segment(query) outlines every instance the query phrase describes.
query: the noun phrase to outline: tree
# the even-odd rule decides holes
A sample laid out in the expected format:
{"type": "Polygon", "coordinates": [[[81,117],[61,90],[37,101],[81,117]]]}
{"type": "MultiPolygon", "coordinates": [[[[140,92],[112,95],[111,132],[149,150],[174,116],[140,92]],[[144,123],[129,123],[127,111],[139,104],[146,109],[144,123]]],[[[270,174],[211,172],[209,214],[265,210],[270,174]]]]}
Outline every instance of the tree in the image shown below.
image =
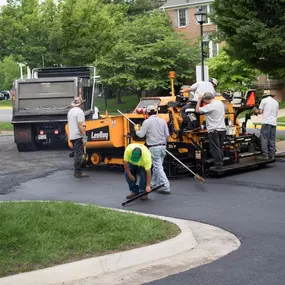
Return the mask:
{"type": "Polygon", "coordinates": [[[0,60],[6,56],[13,55],[17,61],[23,62],[32,68],[45,66],[68,65],[84,65],[91,64],[98,56],[107,52],[113,44],[114,39],[113,32],[125,19],[127,9],[126,5],[116,4],[103,4],[101,0],[63,0],[59,1],[47,0],[42,1],[34,0],[7,0],[7,4],[2,9],[0,15],[0,60]]]}
{"type": "Polygon", "coordinates": [[[129,16],[133,16],[135,15],[148,13],[148,12],[158,8],[162,5],[161,1],[153,0],[127,0],[129,1],[123,0],[103,0],[103,3],[110,3],[119,4],[123,4],[127,6],[127,13],[129,16]]]}
{"type": "Polygon", "coordinates": [[[255,69],[249,67],[244,61],[236,60],[230,57],[226,52],[222,50],[219,55],[213,58],[208,59],[207,62],[211,76],[217,78],[219,81],[218,89],[223,91],[228,90],[236,90],[245,91],[251,86],[252,82],[256,80],[256,76],[258,75],[258,71],[255,69]]]}
{"type": "Polygon", "coordinates": [[[128,21],[121,29],[117,31],[117,41],[111,50],[104,56],[99,58],[98,65],[99,73],[102,78],[102,82],[108,85],[119,87],[117,88],[127,89],[138,94],[145,90],[151,90],[157,88],[169,89],[169,85],[168,72],[172,70],[176,71],[178,84],[183,78],[193,78],[195,75],[195,68],[196,64],[199,60],[199,55],[198,48],[192,46],[183,38],[175,33],[172,28],[169,18],[162,12],[157,11],[146,15],[139,15],[135,17],[133,21],[128,21]]]}
{"type": "Polygon", "coordinates": [[[12,88],[12,84],[14,80],[20,77],[20,71],[18,63],[14,60],[12,56],[8,56],[10,57],[5,57],[4,60],[0,62],[0,90],[9,90],[12,88]]]}
{"type": "Polygon", "coordinates": [[[228,45],[227,52],[233,57],[239,60],[243,60],[251,66],[260,70],[265,73],[271,73],[279,70],[285,67],[285,8],[285,0],[249,0],[245,1],[237,0],[215,0],[213,3],[215,13],[213,19],[218,26],[219,34],[220,39],[226,41],[228,45]]]}
{"type": "Polygon", "coordinates": [[[60,37],[59,34],[60,28],[57,5],[51,0],[47,0],[39,4],[39,1],[35,0],[7,0],[7,4],[2,9],[0,16],[0,23],[1,27],[0,34],[1,50],[0,55],[0,59],[6,56],[13,55],[16,60],[20,62],[24,62],[32,68],[41,66],[44,57],[48,66],[58,63],[60,56],[59,57],[60,52],[57,47],[57,43],[60,37]]]}
{"type": "Polygon", "coordinates": [[[109,49],[113,46],[115,39],[113,35],[115,30],[125,21],[125,14],[127,9],[127,5],[115,4],[105,4],[100,0],[66,0],[62,4],[62,13],[61,17],[62,29],[62,53],[64,60],[64,64],[69,65],[83,65],[90,64],[96,60],[96,58],[107,53],[109,49]]]}

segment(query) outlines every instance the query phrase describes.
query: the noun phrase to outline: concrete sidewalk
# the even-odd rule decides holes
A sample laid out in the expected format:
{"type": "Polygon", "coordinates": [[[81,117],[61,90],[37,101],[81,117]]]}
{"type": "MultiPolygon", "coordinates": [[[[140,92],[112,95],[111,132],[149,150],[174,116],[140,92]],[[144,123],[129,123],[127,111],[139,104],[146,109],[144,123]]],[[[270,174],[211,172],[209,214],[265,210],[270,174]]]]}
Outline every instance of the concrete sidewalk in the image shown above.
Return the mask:
{"type": "MultiPolygon", "coordinates": [[[[256,116],[257,115],[251,115],[251,119],[247,121],[247,128],[248,128],[252,129],[256,127],[255,124],[261,124],[263,117],[264,116],[260,115],[256,116]]],[[[285,116],[285,109],[279,109],[278,116],[278,117],[282,117],[285,116]]],[[[277,130],[285,130],[285,123],[284,126],[277,126],[277,130]]],[[[241,123],[245,121],[245,118],[240,118],[239,120],[241,123]]],[[[257,128],[260,128],[260,126],[257,126],[257,128]]]]}
{"type": "Polygon", "coordinates": [[[276,147],[277,151],[276,149],[276,156],[283,157],[285,157],[285,140],[282,141],[278,142],[277,142],[276,147]]]}

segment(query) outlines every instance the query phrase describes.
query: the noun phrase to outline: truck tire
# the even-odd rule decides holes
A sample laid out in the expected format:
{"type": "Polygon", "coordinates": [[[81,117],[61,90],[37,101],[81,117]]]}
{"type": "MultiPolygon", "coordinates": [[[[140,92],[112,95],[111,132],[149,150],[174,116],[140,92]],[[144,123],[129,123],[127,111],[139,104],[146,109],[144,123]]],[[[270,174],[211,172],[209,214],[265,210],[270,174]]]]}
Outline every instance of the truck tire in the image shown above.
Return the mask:
{"type": "Polygon", "coordinates": [[[19,152],[26,152],[33,151],[37,150],[37,148],[35,144],[33,143],[17,143],[17,148],[19,152]]]}
{"type": "Polygon", "coordinates": [[[25,144],[21,143],[17,143],[17,148],[19,152],[23,152],[26,151],[25,146],[25,144]]]}

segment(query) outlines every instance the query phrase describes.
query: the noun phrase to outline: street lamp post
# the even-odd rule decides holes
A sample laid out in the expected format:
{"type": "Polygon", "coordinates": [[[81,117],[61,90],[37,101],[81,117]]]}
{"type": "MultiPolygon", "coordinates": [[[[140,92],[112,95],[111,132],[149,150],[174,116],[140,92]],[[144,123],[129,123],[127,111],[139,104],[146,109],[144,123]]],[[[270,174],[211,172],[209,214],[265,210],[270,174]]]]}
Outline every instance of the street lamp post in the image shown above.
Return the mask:
{"type": "Polygon", "coordinates": [[[202,81],[204,81],[204,63],[203,46],[203,25],[206,21],[207,13],[203,11],[201,7],[200,6],[198,10],[195,14],[196,20],[200,25],[200,28],[201,44],[200,59],[201,57],[201,73],[202,81]]]}

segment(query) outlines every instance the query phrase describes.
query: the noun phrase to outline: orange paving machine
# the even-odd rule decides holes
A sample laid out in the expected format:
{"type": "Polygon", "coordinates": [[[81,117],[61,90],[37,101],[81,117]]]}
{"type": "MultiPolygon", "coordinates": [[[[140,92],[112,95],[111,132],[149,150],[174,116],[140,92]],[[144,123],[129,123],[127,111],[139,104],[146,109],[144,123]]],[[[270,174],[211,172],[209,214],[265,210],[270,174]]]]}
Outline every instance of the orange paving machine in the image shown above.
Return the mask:
{"type": "MultiPolygon", "coordinates": [[[[250,118],[250,112],[256,104],[256,95],[255,90],[248,90],[244,95],[237,93],[219,95],[214,99],[223,101],[225,108],[225,120],[227,128],[227,133],[224,145],[224,168],[210,173],[208,168],[213,165],[213,159],[209,150],[209,143],[208,134],[205,123],[205,116],[195,112],[196,101],[188,101],[188,94],[175,95],[172,83],[172,89],[171,96],[163,97],[147,97],[141,98],[133,112],[122,115],[110,115],[103,116],[97,119],[86,121],[86,131],[88,138],[86,145],[87,154],[89,159],[88,164],[93,166],[106,165],[123,165],[123,156],[126,146],[132,143],[145,143],[145,138],[139,138],[135,133],[133,124],[129,122],[128,117],[133,123],[141,125],[146,118],[146,108],[150,105],[154,105],[158,106],[158,115],[167,122],[170,134],[167,146],[167,150],[192,170],[202,175],[209,174],[214,175],[218,175],[260,167],[275,161],[271,160],[261,161],[256,158],[260,153],[260,138],[253,133],[248,133],[246,127],[247,120],[250,118]],[[182,118],[179,110],[188,102],[190,102],[190,108],[186,109],[190,125],[190,131],[185,132],[182,128],[182,118]],[[249,110],[246,115],[243,124],[238,119],[238,115],[245,110],[249,110]]],[[[164,164],[165,169],[168,176],[173,178],[190,173],[184,167],[169,155],[167,155],[164,164]]]]}

